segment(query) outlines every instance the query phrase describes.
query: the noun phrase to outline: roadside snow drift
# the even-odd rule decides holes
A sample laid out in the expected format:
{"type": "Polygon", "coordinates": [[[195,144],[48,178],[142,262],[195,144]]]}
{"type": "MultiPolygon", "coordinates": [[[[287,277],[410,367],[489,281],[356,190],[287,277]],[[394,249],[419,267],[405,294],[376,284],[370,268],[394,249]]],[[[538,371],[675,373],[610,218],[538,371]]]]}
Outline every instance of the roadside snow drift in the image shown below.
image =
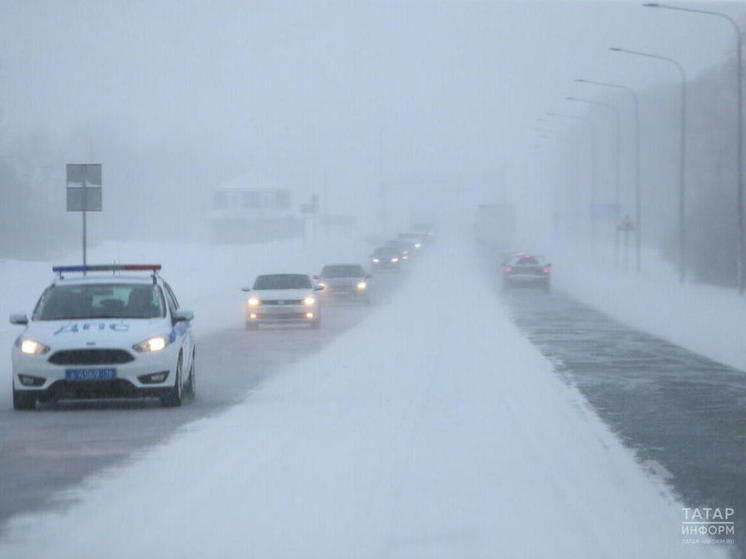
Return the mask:
{"type": "Polygon", "coordinates": [[[746,325],[746,298],[738,294],[737,290],[698,283],[691,280],[682,285],[678,282],[677,273],[653,252],[645,252],[643,273],[638,275],[631,271],[625,274],[614,266],[608,247],[590,261],[586,256],[590,251],[589,247],[565,247],[554,250],[555,264],[555,285],[570,295],[632,327],[658,336],[708,358],[741,370],[746,370],[746,346],[743,342],[746,325]]]}
{"type": "Polygon", "coordinates": [[[442,557],[465,558],[670,558],[723,556],[717,548],[681,545],[681,508],[662,485],[644,474],[629,450],[625,449],[508,320],[506,314],[461,244],[453,252],[441,245],[425,258],[389,303],[315,355],[292,366],[222,415],[193,423],[168,442],[141,455],[129,465],[89,480],[77,493],[81,501],[65,512],[32,515],[12,521],[0,550],[1,557],[108,558],[395,558],[442,557]]]}

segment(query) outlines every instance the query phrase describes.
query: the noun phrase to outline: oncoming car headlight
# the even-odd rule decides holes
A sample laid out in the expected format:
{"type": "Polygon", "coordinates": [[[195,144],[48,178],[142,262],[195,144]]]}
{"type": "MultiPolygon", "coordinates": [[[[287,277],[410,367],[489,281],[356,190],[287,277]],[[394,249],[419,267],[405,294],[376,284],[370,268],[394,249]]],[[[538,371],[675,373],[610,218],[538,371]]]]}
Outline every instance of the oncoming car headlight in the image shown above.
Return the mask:
{"type": "Polygon", "coordinates": [[[316,301],[315,297],[305,297],[303,301],[304,305],[309,306],[313,305],[317,302],[316,301]]]}
{"type": "Polygon", "coordinates": [[[367,284],[365,281],[361,281],[357,283],[357,289],[362,290],[366,289],[367,288],[367,284]]]}
{"type": "Polygon", "coordinates": [[[248,300],[248,305],[251,306],[258,306],[261,302],[259,298],[255,297],[250,297],[248,300]]]}
{"type": "Polygon", "coordinates": [[[19,341],[17,344],[23,354],[32,355],[39,355],[44,354],[48,352],[50,348],[46,346],[35,340],[29,338],[19,339],[19,341]]]}
{"type": "Polygon", "coordinates": [[[163,350],[168,344],[168,339],[164,336],[154,336],[134,345],[132,348],[139,352],[155,352],[163,350]]]}
{"type": "Polygon", "coordinates": [[[395,257],[393,258],[391,258],[391,262],[395,263],[399,261],[399,258],[395,257]]]}
{"type": "Polygon", "coordinates": [[[373,257],[372,262],[377,263],[381,262],[379,258],[374,258],[373,257]]]}

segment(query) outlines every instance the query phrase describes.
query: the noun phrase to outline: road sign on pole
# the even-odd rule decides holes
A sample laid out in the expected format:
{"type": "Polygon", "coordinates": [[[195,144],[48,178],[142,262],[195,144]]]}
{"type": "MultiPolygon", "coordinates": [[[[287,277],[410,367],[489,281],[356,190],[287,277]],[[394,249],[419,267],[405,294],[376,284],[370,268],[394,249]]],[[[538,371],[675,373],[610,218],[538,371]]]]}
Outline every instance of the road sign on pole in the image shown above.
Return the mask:
{"type": "Polygon", "coordinates": [[[82,220],[83,266],[87,265],[87,223],[86,214],[90,211],[102,212],[102,164],[67,164],[66,169],[67,206],[67,212],[82,212],[82,220]]]}

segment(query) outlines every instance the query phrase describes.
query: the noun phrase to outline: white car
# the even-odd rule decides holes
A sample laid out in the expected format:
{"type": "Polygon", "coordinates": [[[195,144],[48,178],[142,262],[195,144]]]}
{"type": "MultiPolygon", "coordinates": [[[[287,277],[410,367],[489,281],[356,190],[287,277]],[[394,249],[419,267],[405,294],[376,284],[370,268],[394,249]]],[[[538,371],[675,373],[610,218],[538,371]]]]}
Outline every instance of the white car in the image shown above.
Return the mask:
{"type": "Polygon", "coordinates": [[[313,328],[320,328],[320,302],[316,292],[323,290],[323,286],[315,285],[310,276],[305,274],[283,274],[258,275],[252,288],[244,287],[243,291],[251,293],[246,303],[245,316],[246,329],[257,329],[260,323],[308,323],[313,328]]]}
{"type": "Polygon", "coordinates": [[[195,346],[191,332],[192,312],[181,309],[170,287],[157,273],[161,265],[115,265],[111,266],[62,266],[52,268],[60,276],[42,293],[30,319],[24,314],[11,315],[10,323],[27,326],[15,342],[12,351],[12,388],[14,409],[32,409],[38,401],[67,398],[130,396],[135,397],[159,397],[163,406],[180,406],[184,396],[193,397],[195,390],[195,346]],[[105,275],[87,275],[65,279],[67,273],[110,272],[105,275]],[[151,274],[121,275],[117,272],[145,271],[151,274]]]}

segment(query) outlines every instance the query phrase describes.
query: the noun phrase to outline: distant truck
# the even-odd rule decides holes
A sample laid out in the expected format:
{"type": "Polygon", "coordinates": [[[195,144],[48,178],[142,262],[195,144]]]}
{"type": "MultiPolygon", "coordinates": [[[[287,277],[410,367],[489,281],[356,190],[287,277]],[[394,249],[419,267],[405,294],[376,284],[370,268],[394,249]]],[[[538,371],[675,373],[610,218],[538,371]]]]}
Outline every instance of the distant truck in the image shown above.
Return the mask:
{"type": "Polygon", "coordinates": [[[515,207],[510,204],[482,204],[477,207],[475,223],[475,234],[477,242],[485,253],[491,256],[506,256],[514,249],[516,220],[516,214],[515,207]]]}

